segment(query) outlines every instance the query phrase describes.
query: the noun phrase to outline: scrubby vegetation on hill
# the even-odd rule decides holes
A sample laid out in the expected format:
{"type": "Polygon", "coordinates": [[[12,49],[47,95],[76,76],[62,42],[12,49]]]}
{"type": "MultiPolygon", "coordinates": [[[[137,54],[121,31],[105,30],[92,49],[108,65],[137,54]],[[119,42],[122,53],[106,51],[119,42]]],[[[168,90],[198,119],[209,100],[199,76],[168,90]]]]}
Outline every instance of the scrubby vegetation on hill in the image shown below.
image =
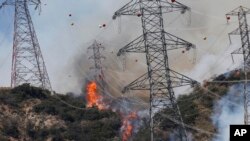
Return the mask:
{"type": "Polygon", "coordinates": [[[119,130],[121,126],[121,121],[119,116],[110,110],[100,111],[96,108],[85,108],[85,100],[81,97],[75,97],[72,95],[51,95],[49,91],[43,90],[39,88],[33,87],[28,84],[24,84],[11,90],[0,90],[0,140],[3,141],[14,140],[18,141],[22,140],[33,141],[43,141],[47,140],[58,141],[101,141],[111,141],[119,139],[119,130]],[[82,109],[76,109],[68,106],[61,102],[60,99],[82,109]]]}
{"type": "MultiPolygon", "coordinates": [[[[13,89],[6,89],[0,90],[0,141],[6,141],[10,140],[17,141],[23,140],[32,141],[95,141],[120,141],[121,118],[118,114],[108,110],[99,111],[97,108],[85,108],[86,103],[83,97],[76,97],[71,94],[63,95],[51,95],[49,91],[44,90],[25,84],[13,89]],[[80,109],[70,107],[64,103],[65,102],[80,108],[80,109]]],[[[187,128],[188,132],[192,134],[193,141],[210,141],[214,137],[214,133],[218,133],[216,127],[213,125],[211,117],[214,112],[221,112],[213,110],[216,102],[226,95],[232,83],[211,83],[205,81],[203,87],[195,87],[193,91],[188,95],[182,95],[177,100],[184,123],[194,128],[187,128]],[[196,130],[200,129],[206,132],[196,130]]],[[[169,133],[175,129],[176,124],[167,118],[163,118],[162,122],[162,126],[158,133],[164,140],[169,138],[169,133]]],[[[146,118],[145,119],[144,124],[133,137],[133,141],[149,141],[150,139],[149,124],[146,118]]],[[[244,75],[239,71],[232,71],[232,72],[218,76],[211,81],[230,81],[239,80],[244,75]]],[[[166,109],[164,114],[169,115],[166,109]]]]}
{"type": "MultiPolygon", "coordinates": [[[[218,111],[214,111],[214,107],[217,101],[221,99],[222,97],[226,95],[230,87],[234,83],[213,83],[204,81],[203,88],[199,87],[195,87],[193,91],[189,94],[180,96],[177,100],[183,119],[184,123],[191,127],[195,128],[190,128],[186,127],[188,132],[192,133],[192,140],[195,141],[212,141],[212,140],[217,132],[216,128],[213,124],[211,116],[212,116],[213,112],[220,112],[220,108],[218,111]]],[[[162,130],[159,130],[158,135],[167,140],[169,139],[169,131],[173,131],[176,127],[176,124],[171,120],[166,117],[162,119],[162,130]]],[[[210,81],[236,81],[243,77],[244,73],[239,70],[234,71],[224,74],[218,76],[210,81]]],[[[137,139],[141,137],[145,137],[145,136],[149,137],[149,128],[143,127],[135,137],[137,139]]],[[[160,114],[169,116],[168,109],[167,108],[165,111],[160,114]]],[[[150,138],[145,138],[145,141],[150,141],[150,138]]]]}

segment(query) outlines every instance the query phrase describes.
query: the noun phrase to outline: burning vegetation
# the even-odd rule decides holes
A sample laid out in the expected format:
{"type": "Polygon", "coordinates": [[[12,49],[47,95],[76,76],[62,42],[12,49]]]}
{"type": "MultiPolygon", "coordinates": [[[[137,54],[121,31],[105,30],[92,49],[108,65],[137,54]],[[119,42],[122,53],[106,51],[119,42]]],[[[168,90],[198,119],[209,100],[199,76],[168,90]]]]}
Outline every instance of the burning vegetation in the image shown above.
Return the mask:
{"type": "MultiPolygon", "coordinates": [[[[6,89],[0,90],[0,108],[3,115],[0,123],[1,141],[8,140],[48,140],[50,139],[55,140],[100,141],[112,140],[113,141],[127,141],[131,140],[136,141],[149,141],[150,137],[148,125],[147,126],[148,121],[144,119],[145,115],[142,111],[131,108],[132,102],[128,100],[116,98],[113,102],[104,102],[106,94],[98,93],[98,83],[92,82],[87,84],[86,88],[89,88],[86,94],[92,94],[97,95],[97,100],[93,100],[92,105],[86,95],[86,102],[82,96],[78,97],[69,94],[67,95],[50,95],[49,92],[42,89],[30,86],[26,84],[12,89],[6,89]],[[80,110],[67,106],[65,102],[74,105],[82,109],[80,110]],[[37,121],[44,120],[44,125],[40,126],[36,125],[37,121]],[[101,104],[105,108],[102,110],[94,105],[101,104]],[[89,105],[89,108],[85,108],[85,105],[89,105]],[[65,103],[63,103],[59,99],[63,100],[65,103]]],[[[206,134],[206,132],[200,132],[196,130],[189,129],[188,131],[192,136],[194,141],[212,140],[218,129],[211,119],[212,115],[219,116],[223,114],[223,109],[219,110],[214,110],[215,107],[219,109],[221,105],[214,105],[220,98],[208,94],[203,89],[195,88],[190,94],[181,96],[177,99],[184,122],[190,126],[207,131],[215,134],[206,134]]],[[[207,88],[222,97],[226,95],[230,86],[229,84],[225,83],[220,84],[208,83],[207,88]]],[[[227,74],[218,76],[213,80],[218,81],[230,81],[239,80],[239,78],[234,76],[235,72],[231,72],[227,74]]],[[[164,132],[171,132],[174,128],[168,119],[163,121],[164,132]]]]}
{"type": "Polygon", "coordinates": [[[122,136],[122,141],[128,141],[132,135],[134,129],[133,125],[133,121],[137,120],[138,118],[137,113],[135,112],[133,112],[128,115],[124,117],[122,122],[123,124],[121,128],[122,136]]]}
{"type": "Polygon", "coordinates": [[[87,84],[87,95],[86,93],[87,106],[88,108],[92,107],[97,106],[98,109],[101,110],[105,109],[105,106],[103,102],[102,101],[102,96],[99,94],[98,93],[97,85],[96,82],[93,81],[87,84]]]}
{"type": "Polygon", "coordinates": [[[132,136],[134,132],[135,134],[135,129],[137,128],[137,124],[139,119],[138,113],[134,112],[128,112],[126,108],[125,110],[124,107],[122,103],[117,104],[112,106],[107,104],[108,102],[105,103],[103,100],[105,97],[105,95],[101,93],[98,92],[98,83],[94,82],[96,81],[92,81],[88,83],[86,87],[86,93],[87,91],[85,98],[86,96],[86,107],[89,108],[97,107],[98,110],[102,111],[109,110],[116,111],[121,116],[122,124],[121,129],[120,127],[121,137],[122,141],[128,141],[132,136]]]}
{"type": "MultiPolygon", "coordinates": [[[[102,91],[98,91],[99,87],[97,82],[93,81],[87,83],[86,90],[86,107],[89,109],[95,109],[100,112],[111,111],[115,112],[120,118],[121,122],[119,128],[120,137],[119,137],[121,141],[131,141],[129,140],[138,141],[149,141],[149,130],[147,118],[148,115],[144,115],[140,108],[136,110],[136,108],[130,105],[132,103],[131,99],[127,99],[121,98],[111,99],[102,91]],[[108,97],[109,101],[106,100],[108,97]]],[[[181,96],[177,99],[184,122],[191,126],[214,133],[216,133],[216,127],[212,124],[211,117],[214,111],[213,110],[214,103],[220,99],[207,95],[205,91],[197,87],[189,95],[185,95],[181,96]],[[202,113],[206,110],[206,114],[202,113]],[[194,97],[197,98],[194,101],[194,97]],[[189,107],[186,107],[188,103],[189,107]]],[[[169,140],[169,134],[174,130],[175,126],[170,120],[164,119],[162,122],[164,134],[163,132],[158,135],[163,138],[161,139],[169,140]],[[167,136],[165,133],[168,133],[167,136]]],[[[226,94],[228,89],[231,85],[225,84],[216,85],[212,83],[206,83],[208,89],[222,96],[226,94]]],[[[241,75],[240,71],[234,72],[234,71],[227,74],[218,76],[219,77],[214,78],[214,81],[223,81],[238,80],[240,75],[241,75]]],[[[211,140],[213,137],[213,135],[208,135],[204,133],[191,130],[187,130],[192,136],[194,141],[203,140],[211,140]]]]}

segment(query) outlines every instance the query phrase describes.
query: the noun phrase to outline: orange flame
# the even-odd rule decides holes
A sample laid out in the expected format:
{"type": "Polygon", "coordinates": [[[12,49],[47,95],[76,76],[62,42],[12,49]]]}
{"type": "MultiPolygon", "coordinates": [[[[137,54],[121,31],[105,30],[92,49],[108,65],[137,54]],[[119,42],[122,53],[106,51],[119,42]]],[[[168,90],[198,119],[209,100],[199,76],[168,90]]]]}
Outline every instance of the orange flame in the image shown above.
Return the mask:
{"type": "Polygon", "coordinates": [[[97,89],[97,84],[94,82],[90,82],[87,86],[87,96],[86,94],[87,106],[89,108],[94,106],[98,106],[96,107],[100,110],[103,110],[105,107],[103,103],[102,104],[102,99],[101,95],[98,94],[97,89]]]}
{"type": "Polygon", "coordinates": [[[129,139],[132,135],[134,127],[133,126],[131,122],[133,120],[137,119],[137,114],[134,112],[130,114],[123,119],[122,132],[122,141],[128,141],[129,139]]]}

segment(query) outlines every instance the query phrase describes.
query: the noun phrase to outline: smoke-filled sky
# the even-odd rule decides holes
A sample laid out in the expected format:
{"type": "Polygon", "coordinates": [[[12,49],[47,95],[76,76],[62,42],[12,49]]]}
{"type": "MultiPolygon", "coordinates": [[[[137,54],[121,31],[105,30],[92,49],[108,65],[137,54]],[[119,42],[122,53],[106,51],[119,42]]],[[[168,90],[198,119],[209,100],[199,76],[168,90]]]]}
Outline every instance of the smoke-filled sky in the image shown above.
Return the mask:
{"type": "MultiPolygon", "coordinates": [[[[127,59],[128,65],[124,73],[120,70],[121,62],[117,62],[116,51],[124,46],[142,33],[140,21],[137,17],[121,17],[121,23],[122,31],[118,33],[119,22],[111,20],[113,13],[130,0],[43,0],[41,16],[38,12],[34,12],[34,7],[30,7],[32,17],[43,55],[46,63],[47,69],[53,88],[59,92],[79,92],[81,88],[79,83],[80,77],[84,78],[86,76],[79,76],[74,69],[78,68],[76,62],[81,62],[82,55],[82,62],[88,62],[85,57],[90,53],[85,50],[95,38],[106,46],[105,54],[107,58],[106,63],[104,60],[104,65],[108,67],[117,68],[115,75],[117,79],[124,79],[118,75],[128,74],[132,78],[126,82],[122,80],[118,83],[128,83],[147,70],[140,67],[131,67],[134,66],[141,66],[145,67],[144,57],[132,55],[127,59]],[[99,28],[99,24],[107,24],[107,28],[99,28]],[[138,59],[138,65],[133,61],[138,59]],[[72,14],[71,18],[68,14],[72,14]],[[71,26],[72,22],[75,25],[71,26]]],[[[182,50],[170,52],[170,64],[174,69],[199,81],[202,81],[212,76],[229,70],[240,64],[241,60],[239,58],[233,67],[230,54],[229,53],[240,46],[239,37],[235,39],[230,47],[227,34],[238,26],[237,18],[231,18],[231,24],[226,24],[225,12],[226,13],[241,5],[246,7],[250,7],[250,1],[246,0],[181,0],[179,1],[191,7],[192,12],[181,15],[180,13],[170,14],[164,17],[166,31],[176,35],[197,45],[197,56],[195,65],[192,62],[193,56],[193,52],[182,54],[182,50]],[[191,24],[189,24],[189,17],[191,17],[191,24]]],[[[13,30],[13,7],[8,6],[0,10],[0,86],[9,86],[10,82],[13,30]]],[[[83,63],[79,69],[87,70],[88,65],[83,63]]]]}

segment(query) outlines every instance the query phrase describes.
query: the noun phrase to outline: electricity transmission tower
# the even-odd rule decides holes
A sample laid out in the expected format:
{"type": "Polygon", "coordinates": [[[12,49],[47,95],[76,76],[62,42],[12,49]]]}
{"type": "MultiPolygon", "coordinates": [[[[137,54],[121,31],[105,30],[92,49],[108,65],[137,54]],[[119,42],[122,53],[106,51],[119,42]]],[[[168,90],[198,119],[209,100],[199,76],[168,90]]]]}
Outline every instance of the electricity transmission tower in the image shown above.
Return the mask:
{"type": "Polygon", "coordinates": [[[101,55],[100,50],[100,49],[104,49],[104,48],[101,43],[98,43],[97,41],[93,41],[95,42],[87,49],[92,49],[93,51],[93,55],[88,59],[92,59],[94,62],[94,67],[89,68],[93,70],[94,70],[95,74],[94,75],[96,80],[103,89],[105,83],[104,82],[104,75],[102,65],[102,60],[106,58],[105,57],[101,55]]]}
{"type": "Polygon", "coordinates": [[[167,0],[135,0],[130,2],[114,13],[113,19],[117,19],[115,18],[122,15],[128,15],[141,17],[143,31],[143,35],[137,38],[133,41],[121,49],[119,51],[117,55],[119,56],[128,52],[141,53],[146,53],[147,66],[148,72],[137,79],[124,88],[123,92],[130,90],[150,90],[150,107],[149,111],[150,115],[150,137],[151,141],[163,140],[156,136],[157,130],[161,129],[160,123],[164,117],[154,117],[156,113],[161,112],[167,109],[171,109],[172,113],[169,116],[175,120],[173,121],[178,121],[182,124],[178,124],[176,128],[176,132],[178,137],[177,141],[188,141],[186,132],[178,105],[176,99],[173,88],[189,85],[195,85],[197,82],[171,69],[170,69],[168,60],[168,51],[171,50],[183,48],[187,50],[195,47],[194,45],[169,33],[165,32],[163,22],[163,18],[162,14],[177,11],[184,13],[188,10],[190,10],[190,8],[174,0],[171,1],[167,0]]]}
{"type": "Polygon", "coordinates": [[[45,89],[52,90],[49,78],[47,72],[46,68],[40,48],[33,24],[31,18],[29,10],[27,5],[35,5],[36,9],[40,9],[41,4],[40,0],[6,0],[0,5],[0,9],[7,5],[15,6],[14,27],[14,36],[13,47],[12,64],[11,83],[11,87],[15,87],[24,83],[30,83],[31,85],[40,87],[45,89]]]}
{"type": "MultiPolygon", "coordinates": [[[[229,37],[232,35],[240,35],[241,37],[242,47],[232,52],[232,56],[234,54],[241,54],[243,55],[244,63],[243,67],[244,75],[245,79],[243,96],[244,96],[244,124],[250,124],[250,111],[249,93],[250,95],[248,88],[247,75],[250,69],[250,51],[249,32],[249,28],[247,22],[247,14],[250,14],[250,9],[241,6],[226,14],[228,21],[230,18],[230,16],[238,16],[239,26],[237,29],[230,33],[229,32],[229,37]]],[[[231,43],[231,38],[230,41],[231,43]]]]}

